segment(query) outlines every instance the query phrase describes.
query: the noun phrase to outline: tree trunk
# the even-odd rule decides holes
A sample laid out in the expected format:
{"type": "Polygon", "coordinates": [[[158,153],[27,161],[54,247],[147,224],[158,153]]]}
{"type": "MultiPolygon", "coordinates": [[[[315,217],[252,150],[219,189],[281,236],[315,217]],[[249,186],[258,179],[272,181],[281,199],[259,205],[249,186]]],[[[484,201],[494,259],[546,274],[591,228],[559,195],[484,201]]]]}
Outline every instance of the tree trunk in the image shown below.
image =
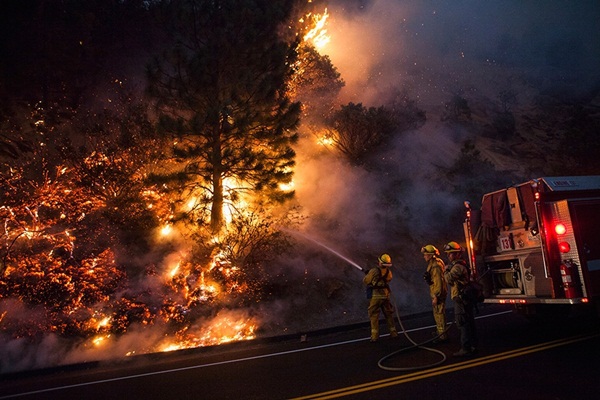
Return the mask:
{"type": "Polygon", "coordinates": [[[213,234],[217,234],[221,229],[223,225],[224,218],[223,213],[223,189],[222,180],[219,173],[215,172],[213,175],[213,195],[211,213],[211,229],[213,234]]]}
{"type": "Polygon", "coordinates": [[[221,133],[219,128],[215,128],[213,132],[213,140],[212,163],[213,167],[212,174],[213,195],[211,213],[211,229],[213,234],[219,233],[223,225],[224,219],[223,213],[224,197],[223,191],[222,168],[221,141],[221,133]]]}

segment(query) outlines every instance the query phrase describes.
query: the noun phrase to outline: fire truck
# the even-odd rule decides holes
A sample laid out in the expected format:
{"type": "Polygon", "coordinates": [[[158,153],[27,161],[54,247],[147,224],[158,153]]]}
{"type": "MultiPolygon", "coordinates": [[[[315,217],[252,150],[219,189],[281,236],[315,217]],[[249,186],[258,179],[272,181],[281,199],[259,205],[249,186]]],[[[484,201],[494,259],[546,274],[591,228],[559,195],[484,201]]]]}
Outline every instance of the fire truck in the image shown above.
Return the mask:
{"type": "Polygon", "coordinates": [[[473,278],[482,284],[486,303],[514,304],[516,308],[529,314],[538,313],[540,309],[563,308],[581,304],[598,304],[600,299],[600,176],[565,176],[533,179],[527,182],[485,194],[479,210],[471,209],[469,202],[465,202],[466,216],[464,227],[468,256],[473,278]]]}

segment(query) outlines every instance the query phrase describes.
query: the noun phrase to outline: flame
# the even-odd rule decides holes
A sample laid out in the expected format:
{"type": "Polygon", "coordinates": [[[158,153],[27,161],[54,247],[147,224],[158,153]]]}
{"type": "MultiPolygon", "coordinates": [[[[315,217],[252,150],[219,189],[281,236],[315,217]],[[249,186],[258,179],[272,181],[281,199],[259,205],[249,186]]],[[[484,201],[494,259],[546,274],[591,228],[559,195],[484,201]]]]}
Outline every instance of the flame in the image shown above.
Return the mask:
{"type": "Polygon", "coordinates": [[[188,200],[187,205],[186,203],[187,211],[189,211],[195,209],[198,203],[198,199],[194,196],[191,196],[188,200]]]}
{"type": "Polygon", "coordinates": [[[95,347],[98,347],[102,345],[109,339],[111,335],[109,334],[105,335],[100,335],[95,337],[92,341],[92,342],[95,347]]]}
{"type": "Polygon", "coordinates": [[[311,43],[319,50],[323,49],[330,41],[330,37],[327,35],[327,31],[325,28],[326,23],[329,16],[328,12],[326,8],[323,14],[309,14],[308,17],[315,26],[311,29],[304,35],[303,40],[311,43]]]}
{"type": "MultiPolygon", "coordinates": [[[[205,311],[232,306],[227,295],[251,294],[257,284],[245,276],[233,257],[220,250],[210,257],[199,251],[200,255],[182,252],[168,259],[142,265],[138,276],[148,278],[150,283],[142,289],[131,284],[128,275],[139,260],[117,261],[127,256],[116,257],[117,234],[101,223],[108,210],[111,217],[124,217],[120,214],[125,208],[119,197],[132,179],[119,180],[132,162],[125,152],[103,153],[99,148],[80,161],[80,165],[68,167],[58,166],[40,179],[30,180],[16,167],[11,167],[1,183],[4,195],[0,216],[4,224],[2,235],[4,253],[0,263],[0,287],[2,294],[28,305],[42,305],[43,315],[34,321],[21,321],[17,312],[0,310],[1,331],[21,337],[40,337],[40,333],[53,332],[63,336],[84,337],[86,345],[97,347],[111,345],[119,335],[128,333],[132,327],[157,325],[166,327],[166,336],[158,351],[165,351],[254,339],[259,325],[257,319],[244,316],[218,316],[198,327],[198,319],[206,318],[205,311]],[[95,229],[102,240],[95,242],[95,229]]],[[[149,171],[137,171],[131,177],[139,179],[133,193],[141,197],[131,202],[142,207],[132,209],[148,217],[149,227],[155,228],[151,240],[171,250],[171,234],[184,235],[186,227],[179,217],[183,211],[203,213],[205,201],[211,195],[203,192],[195,193],[182,202],[179,194],[165,195],[158,186],[148,186],[143,177],[149,171]]],[[[250,200],[242,196],[249,188],[243,182],[227,177],[223,182],[225,198],[223,209],[227,223],[231,222],[235,215],[247,208],[250,200]]],[[[324,14],[309,15],[314,26],[303,38],[321,48],[329,41],[325,27],[328,16],[326,9],[324,14]]],[[[216,237],[214,242],[200,244],[212,249],[225,247],[216,237]]],[[[295,182],[280,185],[281,190],[293,190],[295,182]]],[[[191,228],[188,237],[206,241],[191,228]]],[[[126,354],[134,354],[143,350],[131,348],[126,354]]],[[[156,342],[149,351],[156,350],[156,342]]]]}
{"type": "Polygon", "coordinates": [[[218,316],[207,325],[199,328],[196,334],[185,332],[180,333],[181,339],[177,341],[168,340],[158,346],[157,351],[164,352],[179,350],[183,349],[218,345],[235,341],[251,340],[256,338],[257,323],[253,318],[226,316],[218,316]]]}
{"type": "Polygon", "coordinates": [[[98,322],[97,329],[100,330],[101,328],[108,327],[110,322],[110,317],[105,317],[100,321],[98,322]]]}
{"type": "Polygon", "coordinates": [[[228,224],[232,222],[236,214],[240,210],[247,208],[248,204],[239,193],[245,191],[245,184],[239,180],[230,177],[223,179],[223,184],[225,201],[223,205],[223,215],[225,220],[228,224]]]}
{"type": "Polygon", "coordinates": [[[160,232],[161,235],[163,236],[167,236],[171,234],[173,229],[171,225],[172,224],[168,224],[164,225],[160,232]]]}
{"type": "Polygon", "coordinates": [[[171,279],[175,277],[178,272],[180,267],[180,263],[179,262],[172,268],[171,269],[168,274],[171,279]]]}
{"type": "Polygon", "coordinates": [[[289,191],[293,190],[295,186],[295,182],[293,180],[288,183],[283,183],[279,184],[279,189],[283,191],[289,191]]]}
{"type": "Polygon", "coordinates": [[[325,134],[317,138],[317,144],[324,146],[333,146],[335,143],[335,141],[333,137],[329,134],[325,134]]]}

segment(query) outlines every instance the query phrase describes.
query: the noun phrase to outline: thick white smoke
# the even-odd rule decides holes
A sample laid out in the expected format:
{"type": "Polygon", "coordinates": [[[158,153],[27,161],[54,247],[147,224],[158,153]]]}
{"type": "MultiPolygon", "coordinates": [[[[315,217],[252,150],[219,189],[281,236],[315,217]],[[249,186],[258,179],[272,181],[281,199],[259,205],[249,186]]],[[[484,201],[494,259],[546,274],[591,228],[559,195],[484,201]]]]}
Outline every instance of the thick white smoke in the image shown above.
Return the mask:
{"type": "MultiPolygon", "coordinates": [[[[376,155],[368,168],[351,166],[341,158],[329,153],[317,153],[313,138],[307,136],[298,148],[298,167],[295,174],[298,202],[309,217],[304,231],[358,262],[372,265],[379,252],[390,252],[396,273],[398,307],[409,313],[428,309],[426,289],[420,278],[424,265],[419,249],[424,244],[431,243],[439,247],[444,241],[461,239],[463,226],[450,216],[462,212],[463,200],[479,201],[459,195],[450,195],[439,173],[454,163],[465,140],[474,140],[476,132],[458,128],[440,121],[445,105],[456,94],[468,99],[476,123],[484,123],[498,106],[498,94],[505,89],[517,93],[519,104],[525,108],[544,90],[550,87],[568,86],[574,92],[585,90],[586,85],[599,82],[600,56],[598,52],[600,5],[593,1],[578,2],[526,3],[519,1],[474,1],[333,0],[328,2],[330,44],[321,51],[328,55],[346,83],[338,99],[338,104],[361,103],[366,106],[385,106],[390,93],[403,89],[427,114],[427,123],[419,129],[400,133],[376,155]]],[[[315,276],[331,275],[330,259],[321,265],[309,264],[308,268],[315,276]]],[[[360,277],[340,276],[349,285],[360,287],[360,277]]],[[[528,160],[508,160],[516,170],[528,160]]],[[[483,153],[498,162],[504,159],[497,154],[483,153]]],[[[356,319],[367,317],[358,305],[356,319]]],[[[294,259],[301,271],[307,260],[294,259]]],[[[353,300],[345,299],[340,309],[353,300]]]]}

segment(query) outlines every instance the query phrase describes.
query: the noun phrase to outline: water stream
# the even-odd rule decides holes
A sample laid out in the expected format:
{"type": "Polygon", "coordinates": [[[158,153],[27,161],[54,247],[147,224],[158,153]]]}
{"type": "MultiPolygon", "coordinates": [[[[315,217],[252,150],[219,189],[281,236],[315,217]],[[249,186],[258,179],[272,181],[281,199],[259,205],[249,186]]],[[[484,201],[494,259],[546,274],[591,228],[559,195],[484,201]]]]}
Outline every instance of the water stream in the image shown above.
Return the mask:
{"type": "Polygon", "coordinates": [[[341,259],[347,262],[354,267],[364,272],[364,269],[356,263],[338,252],[330,247],[303,233],[293,230],[288,229],[286,228],[280,227],[280,229],[294,235],[299,236],[316,244],[324,248],[341,259]]]}

